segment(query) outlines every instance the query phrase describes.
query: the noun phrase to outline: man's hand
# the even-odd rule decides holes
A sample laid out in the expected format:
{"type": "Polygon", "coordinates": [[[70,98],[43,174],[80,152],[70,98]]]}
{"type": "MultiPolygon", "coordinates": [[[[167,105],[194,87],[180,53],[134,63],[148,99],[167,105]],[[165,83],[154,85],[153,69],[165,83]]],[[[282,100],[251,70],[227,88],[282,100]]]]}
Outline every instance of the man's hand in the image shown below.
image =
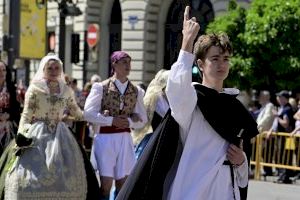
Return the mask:
{"type": "Polygon", "coordinates": [[[232,144],[230,144],[228,149],[227,152],[227,157],[231,164],[239,166],[239,165],[243,164],[243,163],[245,160],[244,153],[243,155],[243,150],[240,148],[232,144]]]}
{"type": "Polygon", "coordinates": [[[118,116],[117,116],[113,118],[113,120],[112,125],[118,128],[122,128],[121,129],[125,128],[129,128],[129,122],[126,116],[122,115],[118,116]]]}
{"type": "Polygon", "coordinates": [[[291,136],[295,136],[298,132],[300,129],[300,127],[296,127],[291,133],[291,136]]]}
{"type": "Polygon", "coordinates": [[[193,49],[193,44],[195,40],[200,29],[200,25],[196,22],[196,18],[194,17],[193,16],[190,20],[190,7],[188,6],[186,6],[184,14],[183,26],[183,30],[182,31],[183,37],[181,49],[188,52],[192,53],[193,49]]]}

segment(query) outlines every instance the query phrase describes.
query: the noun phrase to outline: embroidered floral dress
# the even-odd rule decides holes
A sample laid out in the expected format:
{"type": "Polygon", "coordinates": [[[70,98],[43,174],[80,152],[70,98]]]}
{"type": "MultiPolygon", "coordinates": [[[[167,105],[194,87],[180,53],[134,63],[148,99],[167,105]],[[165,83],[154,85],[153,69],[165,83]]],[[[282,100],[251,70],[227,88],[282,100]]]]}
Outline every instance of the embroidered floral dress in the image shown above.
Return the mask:
{"type": "Polygon", "coordinates": [[[5,192],[4,199],[10,200],[21,199],[35,200],[50,199],[86,199],[87,189],[87,183],[85,165],[81,150],[75,139],[70,131],[62,120],[63,114],[66,107],[70,112],[70,114],[78,120],[82,119],[82,113],[77,105],[73,94],[70,88],[65,85],[61,85],[60,90],[60,94],[51,95],[45,86],[46,82],[42,82],[32,83],[26,94],[24,108],[21,118],[18,132],[29,138],[33,139],[32,144],[22,149],[22,154],[11,160],[6,166],[7,173],[5,181],[5,192]]]}

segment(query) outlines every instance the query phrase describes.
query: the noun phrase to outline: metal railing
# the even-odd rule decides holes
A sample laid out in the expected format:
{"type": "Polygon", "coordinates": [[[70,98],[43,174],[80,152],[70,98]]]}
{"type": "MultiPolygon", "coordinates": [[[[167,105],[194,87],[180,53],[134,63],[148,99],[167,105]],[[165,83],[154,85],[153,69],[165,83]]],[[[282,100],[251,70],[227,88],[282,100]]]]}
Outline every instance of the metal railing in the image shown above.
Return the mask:
{"type": "Polygon", "coordinates": [[[300,134],[293,135],[290,133],[278,132],[274,132],[268,137],[267,132],[263,132],[253,139],[252,144],[252,157],[250,162],[250,166],[251,165],[255,166],[254,178],[258,180],[261,176],[261,171],[263,167],[268,167],[286,169],[300,171],[300,134]]]}

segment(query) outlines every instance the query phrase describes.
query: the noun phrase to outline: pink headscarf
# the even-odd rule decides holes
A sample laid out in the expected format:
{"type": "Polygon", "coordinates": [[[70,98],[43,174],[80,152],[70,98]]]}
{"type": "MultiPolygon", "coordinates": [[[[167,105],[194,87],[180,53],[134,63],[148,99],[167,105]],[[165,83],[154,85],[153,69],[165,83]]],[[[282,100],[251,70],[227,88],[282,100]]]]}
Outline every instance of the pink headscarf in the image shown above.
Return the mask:
{"type": "Polygon", "coordinates": [[[122,51],[116,51],[112,53],[110,59],[111,59],[111,63],[114,63],[122,59],[122,58],[126,58],[127,57],[131,59],[131,58],[126,52],[122,51]]]}
{"type": "MultiPolygon", "coordinates": [[[[131,58],[126,52],[122,51],[116,51],[112,53],[110,58],[111,60],[111,64],[112,64],[122,59],[123,58],[128,58],[132,59],[131,58]]],[[[111,71],[111,75],[115,74],[114,73],[114,69],[112,66],[111,71]]]]}

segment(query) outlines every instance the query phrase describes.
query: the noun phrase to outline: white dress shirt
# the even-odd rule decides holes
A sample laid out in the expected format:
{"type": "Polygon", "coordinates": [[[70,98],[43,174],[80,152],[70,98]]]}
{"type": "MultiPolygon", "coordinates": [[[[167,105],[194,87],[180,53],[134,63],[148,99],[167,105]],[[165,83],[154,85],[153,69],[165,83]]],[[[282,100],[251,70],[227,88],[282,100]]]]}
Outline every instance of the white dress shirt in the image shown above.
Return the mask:
{"type": "Polygon", "coordinates": [[[267,104],[262,107],[256,121],[257,121],[257,126],[259,131],[261,132],[265,131],[269,131],[269,130],[272,126],[272,124],[274,120],[274,116],[272,111],[275,107],[274,106],[271,102],[268,102],[267,104]]]}

